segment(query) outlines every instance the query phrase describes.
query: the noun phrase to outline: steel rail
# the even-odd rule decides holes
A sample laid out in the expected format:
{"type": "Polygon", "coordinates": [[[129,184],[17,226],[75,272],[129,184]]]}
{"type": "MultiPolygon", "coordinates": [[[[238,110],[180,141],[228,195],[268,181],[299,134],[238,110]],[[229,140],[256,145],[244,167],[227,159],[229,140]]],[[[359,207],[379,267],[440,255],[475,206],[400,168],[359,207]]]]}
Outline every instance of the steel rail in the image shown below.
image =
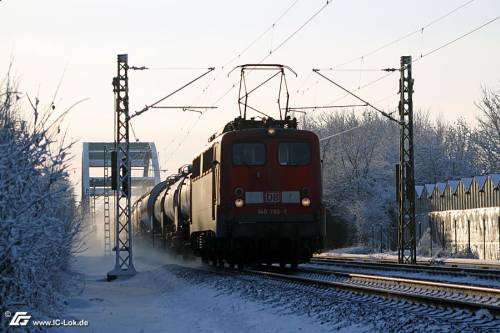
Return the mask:
{"type": "Polygon", "coordinates": [[[423,272],[435,274],[452,274],[460,276],[473,276],[485,278],[500,278],[500,269],[494,266],[485,267],[443,266],[433,266],[429,264],[424,264],[420,263],[416,265],[399,264],[395,262],[381,261],[383,262],[371,261],[360,261],[356,259],[319,257],[315,257],[310,260],[312,264],[352,267],[371,269],[390,270],[394,270],[412,272],[423,272]]]}
{"type": "Polygon", "coordinates": [[[469,286],[408,279],[390,278],[360,274],[353,275],[349,273],[299,269],[293,274],[289,274],[269,270],[251,269],[245,269],[244,272],[257,275],[273,278],[283,279],[296,282],[340,289],[355,292],[360,292],[370,294],[374,294],[388,298],[397,299],[403,299],[422,304],[442,306],[448,306],[456,308],[463,308],[476,311],[482,309],[486,309],[496,316],[500,315],[500,298],[489,295],[491,293],[500,296],[500,290],[496,289],[478,287],[474,289],[469,286]],[[302,272],[304,274],[321,274],[333,276],[335,275],[350,279],[346,281],[334,280],[328,280],[295,275],[302,272]],[[352,277],[360,279],[369,280],[373,282],[385,282],[385,286],[369,284],[357,282],[352,277]],[[421,289],[421,293],[414,289],[408,290],[413,286],[421,289]],[[449,291],[442,296],[443,289],[449,291]],[[437,289],[442,295],[435,295],[437,289]],[[484,297],[489,298],[489,302],[484,301],[484,297]],[[448,294],[451,290],[452,294],[448,294]]]}
{"type": "MultiPolygon", "coordinates": [[[[480,268],[481,269],[496,269],[500,270],[500,260],[498,263],[488,262],[483,262],[478,259],[464,259],[468,261],[461,261],[461,258],[439,258],[435,262],[434,259],[417,259],[417,265],[429,266],[433,266],[437,263],[450,267],[480,268]],[[456,260],[454,261],[448,261],[450,260],[456,260]],[[473,262],[475,260],[478,262],[473,262]]],[[[388,257],[378,258],[375,256],[360,257],[362,256],[343,254],[341,255],[314,255],[312,259],[330,259],[350,261],[363,262],[376,262],[374,263],[384,262],[397,264],[397,258],[392,258],[388,257]]]]}

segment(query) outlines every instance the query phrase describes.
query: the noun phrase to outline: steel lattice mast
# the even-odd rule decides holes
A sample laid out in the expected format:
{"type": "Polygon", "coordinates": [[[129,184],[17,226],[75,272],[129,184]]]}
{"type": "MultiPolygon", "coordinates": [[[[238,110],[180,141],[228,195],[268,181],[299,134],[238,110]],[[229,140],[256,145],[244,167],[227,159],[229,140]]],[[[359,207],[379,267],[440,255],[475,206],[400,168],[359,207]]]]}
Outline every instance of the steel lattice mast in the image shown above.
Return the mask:
{"type": "MultiPolygon", "coordinates": [[[[416,264],[415,199],[414,160],[413,127],[413,103],[412,99],[413,89],[412,66],[412,60],[411,56],[401,56],[400,81],[400,87],[399,91],[400,95],[399,110],[400,119],[393,118],[392,113],[389,114],[381,110],[331,79],[320,73],[320,69],[313,69],[314,72],[344,91],[364,103],[362,106],[368,106],[399,125],[400,131],[400,162],[397,166],[396,175],[397,198],[399,207],[398,236],[398,262],[403,263],[416,264]]],[[[391,72],[398,71],[394,68],[387,68],[381,70],[391,72]]]]}
{"type": "Polygon", "coordinates": [[[118,276],[129,275],[134,275],[136,271],[133,264],[132,255],[132,237],[131,214],[131,166],[129,146],[129,110],[128,87],[128,54],[120,54],[117,58],[118,62],[117,67],[117,75],[113,80],[113,89],[115,97],[115,151],[113,164],[114,170],[112,170],[113,182],[116,182],[115,201],[115,247],[116,259],[114,269],[108,273],[108,280],[114,279],[118,276]]]}
{"type": "Polygon", "coordinates": [[[400,98],[399,108],[400,122],[400,161],[398,175],[398,191],[399,213],[398,238],[398,262],[403,263],[416,264],[415,205],[414,155],[413,134],[413,103],[412,99],[413,89],[412,66],[412,60],[411,56],[401,56],[400,98]]]}
{"type": "Polygon", "coordinates": [[[111,255],[111,240],[110,207],[110,203],[108,187],[110,185],[109,182],[110,176],[109,178],[108,150],[106,146],[104,148],[104,183],[103,188],[104,210],[104,215],[103,213],[104,221],[104,255],[111,255]]]}

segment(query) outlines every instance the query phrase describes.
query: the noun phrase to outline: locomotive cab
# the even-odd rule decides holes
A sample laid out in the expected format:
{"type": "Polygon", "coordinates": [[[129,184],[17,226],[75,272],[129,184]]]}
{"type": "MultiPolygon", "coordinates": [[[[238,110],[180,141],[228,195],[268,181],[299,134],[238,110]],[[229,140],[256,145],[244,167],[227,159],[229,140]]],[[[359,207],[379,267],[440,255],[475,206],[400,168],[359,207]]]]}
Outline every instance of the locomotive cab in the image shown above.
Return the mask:
{"type": "Polygon", "coordinates": [[[321,247],[321,226],[322,194],[320,173],[319,144],[317,136],[313,132],[282,128],[260,128],[228,133],[222,139],[221,181],[225,184],[222,193],[221,209],[226,215],[220,216],[221,236],[231,240],[231,252],[245,262],[274,262],[295,264],[308,261],[312,254],[321,247]]]}

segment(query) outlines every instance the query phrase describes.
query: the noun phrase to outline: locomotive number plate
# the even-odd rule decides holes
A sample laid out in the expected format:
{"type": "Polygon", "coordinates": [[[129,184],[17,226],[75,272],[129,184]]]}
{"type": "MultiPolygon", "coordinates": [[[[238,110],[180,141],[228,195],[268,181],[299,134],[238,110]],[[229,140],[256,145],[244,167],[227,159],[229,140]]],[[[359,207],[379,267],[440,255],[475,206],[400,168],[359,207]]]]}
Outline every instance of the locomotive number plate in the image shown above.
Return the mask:
{"type": "Polygon", "coordinates": [[[265,192],[264,195],[264,202],[267,203],[279,203],[281,198],[281,193],[279,192],[265,192]]]}
{"type": "Polygon", "coordinates": [[[260,215],[268,215],[266,216],[273,215],[287,215],[287,209],[272,209],[264,208],[260,208],[257,210],[257,214],[260,215]]]}

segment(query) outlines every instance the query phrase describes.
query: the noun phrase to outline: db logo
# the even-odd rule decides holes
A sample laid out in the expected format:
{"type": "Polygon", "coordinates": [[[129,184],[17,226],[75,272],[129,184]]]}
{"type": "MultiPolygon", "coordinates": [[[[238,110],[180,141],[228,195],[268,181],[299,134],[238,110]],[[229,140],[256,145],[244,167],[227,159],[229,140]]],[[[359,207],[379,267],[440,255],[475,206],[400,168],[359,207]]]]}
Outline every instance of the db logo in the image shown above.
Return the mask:
{"type": "Polygon", "coordinates": [[[31,317],[32,316],[27,313],[29,312],[16,312],[12,318],[9,324],[11,326],[26,326],[28,323],[31,317]]]}

